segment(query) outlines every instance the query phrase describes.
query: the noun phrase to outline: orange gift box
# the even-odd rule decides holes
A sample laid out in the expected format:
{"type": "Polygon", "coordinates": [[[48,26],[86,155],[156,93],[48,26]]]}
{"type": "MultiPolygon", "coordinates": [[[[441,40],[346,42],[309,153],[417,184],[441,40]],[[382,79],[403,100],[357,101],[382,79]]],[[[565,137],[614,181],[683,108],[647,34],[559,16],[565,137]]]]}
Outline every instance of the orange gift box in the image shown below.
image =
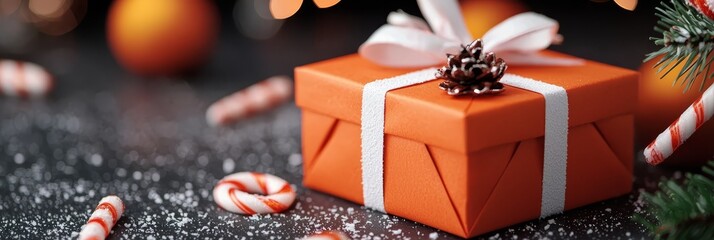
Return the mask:
{"type": "MultiPolygon", "coordinates": [[[[545,101],[541,94],[509,86],[503,94],[472,97],[451,97],[438,88],[439,80],[424,83],[387,92],[385,110],[384,185],[384,201],[386,212],[432,226],[462,237],[470,237],[518,223],[538,218],[540,214],[544,149],[545,101]]],[[[584,65],[563,67],[539,66],[510,66],[508,72],[563,87],[567,90],[569,105],[568,159],[565,210],[570,209],[629,193],[632,187],[633,155],[633,113],[635,109],[638,77],[636,72],[586,60],[584,65]]],[[[302,110],[302,136],[304,167],[303,185],[357,203],[363,204],[360,138],[361,93],[365,83],[411,72],[419,69],[390,68],[377,65],[354,54],[295,68],[296,90],[296,103],[302,110]]],[[[570,58],[566,55],[545,50],[541,54],[570,58]]]]}

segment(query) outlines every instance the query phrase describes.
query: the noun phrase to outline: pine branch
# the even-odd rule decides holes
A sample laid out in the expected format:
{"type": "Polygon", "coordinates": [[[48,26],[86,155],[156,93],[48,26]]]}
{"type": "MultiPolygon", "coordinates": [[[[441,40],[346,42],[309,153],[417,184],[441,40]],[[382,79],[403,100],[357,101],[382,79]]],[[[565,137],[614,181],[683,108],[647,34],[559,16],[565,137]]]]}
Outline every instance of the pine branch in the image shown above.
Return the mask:
{"type": "Polygon", "coordinates": [[[681,70],[673,82],[673,86],[678,83],[685,86],[684,91],[688,91],[698,78],[702,79],[698,89],[702,91],[707,81],[714,78],[714,73],[711,68],[714,60],[714,20],[710,19],[685,2],[687,0],[670,0],[671,6],[662,1],[661,6],[656,8],[656,16],[660,18],[654,30],[661,33],[663,37],[651,37],[655,44],[663,48],[647,55],[646,61],[662,56],[656,65],[658,73],[665,71],[661,78],[671,73],[677,66],[681,65],[681,70]]]}
{"type": "Polygon", "coordinates": [[[642,193],[642,197],[645,202],[649,216],[637,214],[633,217],[647,227],[656,239],[714,239],[714,161],[710,161],[703,169],[703,174],[692,174],[688,173],[684,181],[681,185],[673,180],[667,180],[660,183],[660,191],[654,194],[642,193]]]}

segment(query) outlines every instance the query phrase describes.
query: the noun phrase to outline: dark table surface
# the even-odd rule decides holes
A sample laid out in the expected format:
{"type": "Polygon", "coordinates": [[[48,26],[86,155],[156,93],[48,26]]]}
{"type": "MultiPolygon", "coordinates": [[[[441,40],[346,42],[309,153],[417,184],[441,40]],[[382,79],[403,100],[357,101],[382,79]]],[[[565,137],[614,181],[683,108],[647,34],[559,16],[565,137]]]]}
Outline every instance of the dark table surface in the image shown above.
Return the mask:
{"type": "MultiPolygon", "coordinates": [[[[192,76],[167,80],[141,79],[123,71],[113,60],[102,35],[83,33],[38,41],[34,48],[25,53],[5,52],[6,56],[29,59],[48,67],[58,78],[57,90],[45,100],[26,101],[7,98],[0,99],[0,238],[68,238],[76,236],[101,197],[117,193],[125,202],[127,211],[113,229],[110,239],[205,239],[299,238],[321,230],[340,230],[357,239],[426,238],[451,239],[455,236],[408,220],[368,210],[358,205],[301,187],[302,169],[300,143],[300,112],[292,102],[268,113],[227,128],[210,128],[204,118],[206,107],[219,98],[270,75],[289,74],[294,66],[350,53],[381,23],[389,10],[359,11],[352,15],[342,14],[350,9],[350,3],[341,3],[336,10],[296,16],[297,20],[286,22],[279,34],[270,40],[251,40],[239,35],[231,23],[224,20],[222,33],[214,55],[203,71],[192,76]],[[212,200],[211,191],[217,181],[226,175],[237,171],[253,171],[269,173],[282,177],[297,186],[298,198],[293,208],[282,214],[243,216],[221,210],[212,200]]],[[[559,19],[567,42],[553,49],[629,68],[638,67],[644,54],[654,48],[647,39],[653,25],[652,4],[647,3],[634,13],[624,11],[611,4],[572,1],[533,5],[530,7],[559,19]]],[[[630,219],[633,213],[640,211],[637,202],[640,191],[654,190],[660,177],[682,177],[678,170],[648,167],[637,159],[634,188],[631,194],[578,209],[551,218],[520,224],[481,236],[488,239],[579,238],[617,239],[647,238],[644,228],[630,219]]],[[[408,2],[404,8],[415,12],[415,4],[408,2]]]]}

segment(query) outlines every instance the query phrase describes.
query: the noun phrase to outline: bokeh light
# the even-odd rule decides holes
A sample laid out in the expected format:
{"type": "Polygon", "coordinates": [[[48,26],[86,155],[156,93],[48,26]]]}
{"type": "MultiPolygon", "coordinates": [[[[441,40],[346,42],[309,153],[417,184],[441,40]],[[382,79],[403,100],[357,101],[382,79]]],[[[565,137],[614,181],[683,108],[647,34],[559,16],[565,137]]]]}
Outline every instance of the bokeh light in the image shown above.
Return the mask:
{"type": "Polygon", "coordinates": [[[271,14],[268,1],[262,0],[238,0],[234,8],[233,15],[236,26],[241,33],[246,36],[255,39],[267,39],[273,37],[281,28],[283,20],[274,19],[271,14]]]}
{"type": "Polygon", "coordinates": [[[302,4],[302,0],[270,0],[269,8],[272,16],[276,19],[285,19],[290,17],[296,13],[300,8],[302,4]]]}
{"type": "Polygon", "coordinates": [[[313,0],[313,1],[317,7],[322,8],[328,8],[333,6],[340,2],[340,0],[313,0]]]}
{"type": "MultiPolygon", "coordinates": [[[[270,11],[270,6],[268,1],[264,1],[254,0],[252,4],[253,8],[258,15],[259,16],[265,19],[274,19],[270,11]]],[[[245,5],[245,9],[250,10],[251,8],[247,5],[251,5],[249,4],[245,5]]]]}
{"type": "Polygon", "coordinates": [[[30,0],[28,4],[29,10],[35,15],[39,17],[51,19],[59,18],[66,13],[72,2],[71,0],[30,0]]]}
{"type": "Polygon", "coordinates": [[[37,30],[43,33],[54,36],[59,36],[68,33],[77,27],[86,13],[87,7],[87,0],[28,0],[27,5],[21,6],[21,13],[18,17],[23,21],[32,23],[37,30]]]}
{"type": "Polygon", "coordinates": [[[632,11],[636,8],[638,1],[639,0],[614,0],[616,4],[622,8],[627,10],[632,11]]]}
{"type": "MultiPolygon", "coordinates": [[[[634,11],[638,3],[638,0],[613,0],[618,6],[622,8],[630,11],[634,11]]],[[[609,2],[609,0],[590,0],[591,2],[602,3],[609,2]]]]}
{"type": "Polygon", "coordinates": [[[51,48],[43,47],[43,37],[64,35],[75,29],[83,19],[87,10],[87,0],[0,0],[0,51],[12,55],[34,54],[34,59],[40,59],[45,66],[49,66],[55,74],[62,75],[71,70],[74,57],[73,47],[75,43],[74,38],[50,38],[53,46],[51,48]]]}
{"type": "Polygon", "coordinates": [[[10,15],[16,11],[19,7],[20,6],[21,0],[0,0],[0,15],[10,15]]]}

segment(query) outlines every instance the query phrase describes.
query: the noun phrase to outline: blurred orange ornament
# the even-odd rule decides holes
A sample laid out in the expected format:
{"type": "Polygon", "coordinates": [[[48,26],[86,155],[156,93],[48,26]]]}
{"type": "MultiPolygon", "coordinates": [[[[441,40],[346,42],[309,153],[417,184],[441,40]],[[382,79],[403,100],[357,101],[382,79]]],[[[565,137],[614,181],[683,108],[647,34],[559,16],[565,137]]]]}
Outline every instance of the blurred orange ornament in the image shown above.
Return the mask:
{"type": "Polygon", "coordinates": [[[120,64],[129,70],[140,75],[149,76],[163,76],[180,74],[194,69],[204,63],[211,51],[217,36],[218,22],[218,14],[215,5],[210,0],[184,0],[180,1],[170,0],[119,0],[114,2],[110,10],[107,23],[107,35],[110,48],[120,64]]]}
{"type": "MultiPolygon", "coordinates": [[[[636,125],[638,141],[638,149],[642,149],[653,140],[674,121],[696,100],[701,96],[702,92],[697,89],[703,78],[698,78],[691,89],[682,94],[683,86],[679,85],[671,86],[678,73],[682,70],[681,65],[677,67],[665,77],[660,79],[662,73],[657,73],[657,68],[652,68],[659,59],[653,59],[643,64],[640,69],[641,76],[639,96],[639,105],[636,118],[636,125]]],[[[711,159],[714,155],[714,149],[712,144],[714,140],[714,122],[708,122],[693,134],[663,165],[692,166],[699,166],[711,159]]],[[[705,89],[712,84],[711,78],[704,87],[705,89]]]]}
{"type": "Polygon", "coordinates": [[[462,13],[468,29],[475,38],[479,38],[485,34],[488,30],[497,24],[510,17],[519,13],[526,12],[527,8],[519,1],[515,0],[462,0],[460,3],[462,13]]]}

